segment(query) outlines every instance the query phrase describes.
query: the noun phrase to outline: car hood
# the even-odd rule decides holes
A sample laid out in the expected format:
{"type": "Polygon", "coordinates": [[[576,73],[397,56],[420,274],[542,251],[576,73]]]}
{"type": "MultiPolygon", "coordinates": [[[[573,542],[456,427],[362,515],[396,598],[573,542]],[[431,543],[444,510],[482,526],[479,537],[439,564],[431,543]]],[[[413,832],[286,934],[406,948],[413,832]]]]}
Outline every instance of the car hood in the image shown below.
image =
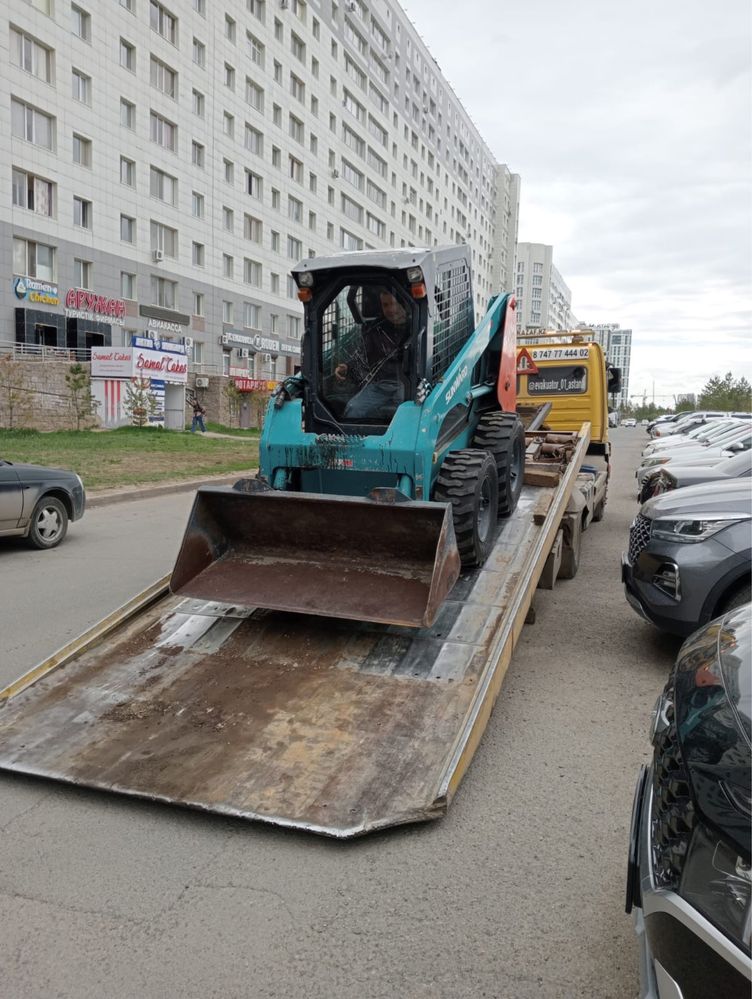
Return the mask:
{"type": "Polygon", "coordinates": [[[704,483],[664,493],[647,501],[642,507],[641,513],[651,519],[669,519],[673,517],[689,518],[699,514],[703,515],[721,513],[738,513],[742,515],[752,513],[752,497],[748,481],[735,479],[723,482],[704,483]]]}
{"type": "MultiPolygon", "coordinates": [[[[720,462],[716,463],[715,459],[708,463],[687,464],[677,464],[671,463],[669,468],[665,471],[675,479],[679,488],[683,488],[704,483],[736,479],[738,477],[719,469],[720,462]]],[[[658,466],[659,471],[663,466],[658,466]]]]}
{"type": "Polygon", "coordinates": [[[32,464],[3,461],[0,464],[6,467],[10,467],[23,479],[30,479],[37,480],[38,478],[57,479],[70,478],[75,477],[75,473],[69,470],[54,468],[32,464]]]}
{"type": "Polygon", "coordinates": [[[683,645],[677,658],[674,689],[675,714],[678,733],[698,812],[736,844],[742,854],[749,858],[751,846],[751,826],[749,816],[749,790],[752,779],[752,758],[750,750],[752,735],[752,673],[748,668],[752,652],[752,622],[750,618],[750,606],[746,605],[727,614],[694,633],[683,645]]]}

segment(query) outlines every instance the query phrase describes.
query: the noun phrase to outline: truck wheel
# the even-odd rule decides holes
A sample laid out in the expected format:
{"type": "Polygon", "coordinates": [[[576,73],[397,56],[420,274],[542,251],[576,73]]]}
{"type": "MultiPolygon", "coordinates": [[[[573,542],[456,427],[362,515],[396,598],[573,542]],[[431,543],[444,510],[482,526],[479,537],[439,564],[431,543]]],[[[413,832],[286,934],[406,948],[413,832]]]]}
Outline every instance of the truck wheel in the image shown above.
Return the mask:
{"type": "Polygon", "coordinates": [[[62,502],[55,497],[47,496],[40,499],[37,503],[32,514],[28,540],[30,545],[39,549],[49,549],[54,547],[62,541],[67,531],[68,521],[67,512],[62,502]]]}
{"type": "Polygon", "coordinates": [[[498,487],[498,516],[510,516],[516,508],[522,488],[524,475],[525,443],[524,426],[516,415],[496,411],[482,414],[473,438],[473,447],[488,451],[492,456],[497,467],[498,487]]]}
{"type": "Polygon", "coordinates": [[[486,451],[477,449],[465,449],[449,453],[442,463],[434,490],[433,501],[451,504],[455,535],[463,569],[483,564],[492,548],[497,520],[498,496],[498,481],[496,467],[493,457],[486,451]]]}
{"type": "Polygon", "coordinates": [[[562,523],[564,528],[564,539],[560,569],[558,575],[558,579],[571,579],[576,576],[579,568],[582,533],[582,520],[580,515],[576,513],[565,517],[562,523]]]}

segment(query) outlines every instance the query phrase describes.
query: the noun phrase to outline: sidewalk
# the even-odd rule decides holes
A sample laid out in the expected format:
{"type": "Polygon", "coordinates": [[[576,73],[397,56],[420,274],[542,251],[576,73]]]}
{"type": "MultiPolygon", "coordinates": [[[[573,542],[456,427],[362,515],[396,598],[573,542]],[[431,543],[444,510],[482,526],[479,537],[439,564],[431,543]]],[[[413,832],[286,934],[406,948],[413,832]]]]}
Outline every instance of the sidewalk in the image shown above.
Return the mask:
{"type": "MultiPolygon", "coordinates": [[[[231,484],[249,474],[239,471],[228,475],[190,479],[176,480],[165,482],[120,487],[112,489],[100,490],[87,490],[86,505],[88,509],[121,502],[152,498],[172,494],[194,491],[202,485],[220,485],[231,484]]],[[[210,436],[225,436],[217,433],[210,436]]],[[[253,475],[257,469],[253,469],[253,475]]]]}

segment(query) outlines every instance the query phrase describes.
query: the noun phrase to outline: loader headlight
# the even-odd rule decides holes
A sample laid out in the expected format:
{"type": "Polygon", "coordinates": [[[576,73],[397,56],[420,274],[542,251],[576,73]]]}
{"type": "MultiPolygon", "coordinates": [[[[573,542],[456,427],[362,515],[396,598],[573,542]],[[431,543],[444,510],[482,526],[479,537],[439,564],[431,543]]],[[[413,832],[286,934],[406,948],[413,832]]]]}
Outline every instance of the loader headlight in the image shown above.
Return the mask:
{"type": "Polygon", "coordinates": [[[714,832],[700,824],[693,834],[678,893],[748,953],[750,949],[752,918],[752,875],[749,862],[728,846],[714,832]]]}
{"type": "Polygon", "coordinates": [[[749,515],[734,513],[727,514],[716,514],[706,519],[699,518],[687,519],[658,519],[653,522],[652,537],[682,543],[694,543],[706,540],[732,524],[751,519],[749,515]]]}
{"type": "Polygon", "coordinates": [[[314,275],[310,272],[301,272],[298,276],[298,283],[299,287],[312,288],[314,283],[314,275]]]}
{"type": "Polygon", "coordinates": [[[409,283],[422,283],[424,279],[422,269],[419,267],[414,267],[406,269],[406,275],[409,283]]]}

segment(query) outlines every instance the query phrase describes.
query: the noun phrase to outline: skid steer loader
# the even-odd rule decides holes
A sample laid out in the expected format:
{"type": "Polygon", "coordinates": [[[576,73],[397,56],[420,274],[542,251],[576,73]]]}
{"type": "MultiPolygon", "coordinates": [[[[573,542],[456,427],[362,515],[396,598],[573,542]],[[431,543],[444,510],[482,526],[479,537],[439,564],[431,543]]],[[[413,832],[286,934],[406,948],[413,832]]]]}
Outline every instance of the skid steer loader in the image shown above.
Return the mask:
{"type": "Polygon", "coordinates": [[[463,568],[482,564],[493,546],[498,518],[512,514],[522,489],[525,442],[523,427],[516,414],[515,300],[509,294],[494,296],[480,324],[475,324],[469,248],[461,245],[443,248],[356,252],[304,260],[292,272],[306,313],[300,372],[281,383],[270,403],[260,443],[260,475],[228,487],[199,488],[170,584],[175,593],[244,606],[419,627],[431,624],[463,568]]]}

